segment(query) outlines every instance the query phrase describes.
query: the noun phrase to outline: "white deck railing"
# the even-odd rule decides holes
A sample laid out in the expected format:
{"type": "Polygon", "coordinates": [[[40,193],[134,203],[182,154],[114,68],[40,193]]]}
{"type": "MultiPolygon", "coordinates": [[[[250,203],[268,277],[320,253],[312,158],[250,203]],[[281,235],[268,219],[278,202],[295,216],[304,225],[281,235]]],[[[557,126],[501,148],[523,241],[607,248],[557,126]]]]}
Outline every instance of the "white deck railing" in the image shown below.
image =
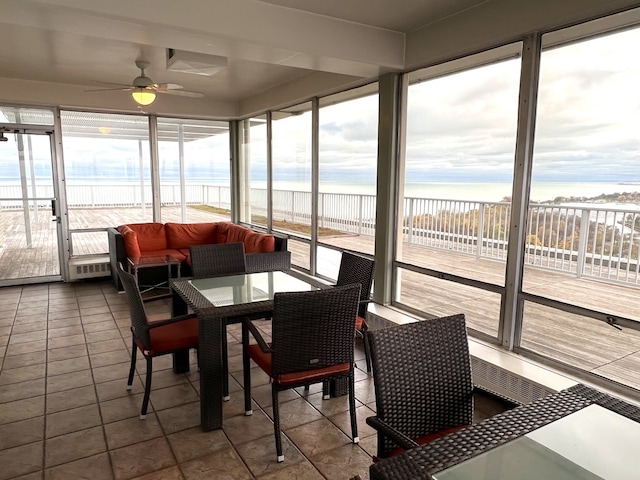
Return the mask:
{"type": "MultiPolygon", "coordinates": [[[[595,208],[591,206],[563,206],[532,203],[529,208],[525,260],[527,264],[572,273],[579,277],[587,276],[640,285],[640,210],[619,208],[595,208]]],[[[449,250],[502,261],[506,260],[511,208],[509,203],[447,200],[409,197],[404,199],[403,239],[408,243],[449,250]]],[[[375,232],[376,196],[372,195],[332,193],[321,193],[319,197],[319,227],[355,234],[373,236],[375,232]]],[[[150,206],[152,197],[150,184],[141,189],[139,184],[93,184],[89,185],[67,185],[67,201],[69,208],[134,207],[143,204],[150,206]]],[[[309,225],[312,199],[309,191],[273,190],[273,219],[309,225]]],[[[224,209],[230,209],[231,199],[229,187],[204,185],[186,185],[186,204],[205,204],[224,209]]],[[[21,190],[19,185],[0,185],[0,206],[5,209],[22,208],[21,190]]],[[[267,196],[265,189],[250,189],[251,214],[267,216],[267,196]]],[[[179,205],[181,199],[179,185],[161,185],[162,205],[179,205]]],[[[43,198],[54,196],[51,187],[39,187],[31,194],[43,198]]]]}

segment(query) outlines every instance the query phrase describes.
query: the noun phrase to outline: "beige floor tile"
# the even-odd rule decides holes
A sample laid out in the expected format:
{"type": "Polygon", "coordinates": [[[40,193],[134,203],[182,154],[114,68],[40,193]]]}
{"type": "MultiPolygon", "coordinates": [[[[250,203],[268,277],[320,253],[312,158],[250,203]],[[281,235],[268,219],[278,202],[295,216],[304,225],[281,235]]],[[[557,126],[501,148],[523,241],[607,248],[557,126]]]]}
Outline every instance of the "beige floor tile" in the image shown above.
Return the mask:
{"type": "Polygon", "coordinates": [[[282,435],[282,444],[283,448],[284,462],[277,462],[277,456],[274,436],[272,431],[270,435],[248,443],[235,446],[238,452],[251,471],[252,474],[256,477],[281,470],[289,466],[305,461],[305,457],[301,453],[289,439],[286,435],[282,435]]]}
{"type": "Polygon", "coordinates": [[[42,442],[37,442],[29,444],[0,451],[0,464],[3,468],[0,468],[0,480],[5,480],[41,470],[42,466],[43,451],[42,442]]]}
{"type": "Polygon", "coordinates": [[[158,417],[164,431],[168,434],[191,428],[200,425],[200,403],[198,401],[163,410],[157,412],[158,417]]]}
{"type": "Polygon", "coordinates": [[[79,371],[52,376],[47,379],[47,393],[50,394],[63,391],[85,386],[93,386],[93,378],[90,370],[79,371]]]}
{"type": "MultiPolygon", "coordinates": [[[[109,340],[122,338],[120,332],[117,328],[110,328],[110,329],[88,332],[85,329],[85,336],[87,343],[94,343],[109,340]]],[[[97,325],[101,325],[105,322],[101,322],[97,325]]]]}
{"type": "Polygon", "coordinates": [[[37,364],[24,367],[20,367],[11,369],[3,369],[0,375],[0,385],[5,385],[33,380],[44,377],[46,373],[46,364],[37,364]]]}
{"type": "Polygon", "coordinates": [[[86,345],[81,344],[66,347],[58,348],[53,348],[49,349],[48,354],[48,361],[50,362],[57,361],[84,356],[86,356],[87,352],[86,345]]]}
{"type": "Polygon", "coordinates": [[[35,322],[31,323],[21,324],[14,325],[11,334],[22,334],[26,333],[46,330],[47,326],[46,320],[42,320],[35,322]]]}
{"type": "Polygon", "coordinates": [[[109,449],[113,450],[118,448],[163,436],[163,432],[159,424],[155,414],[149,414],[143,421],[136,417],[110,423],[105,425],[104,429],[109,449]]]}
{"type": "Polygon", "coordinates": [[[16,355],[38,351],[45,350],[47,349],[47,340],[40,340],[40,341],[18,344],[13,344],[8,346],[6,353],[8,355],[16,355]]]}
{"type": "Polygon", "coordinates": [[[58,329],[68,327],[79,326],[81,325],[80,316],[68,317],[66,316],[61,318],[55,319],[51,319],[51,312],[49,315],[48,327],[51,331],[51,329],[58,329]]]}
{"type": "Polygon", "coordinates": [[[4,363],[2,367],[4,369],[11,369],[33,365],[45,363],[47,359],[45,351],[37,351],[35,352],[25,353],[23,354],[10,356],[6,357],[4,363]]]}
{"type": "Polygon", "coordinates": [[[273,423],[267,415],[262,410],[254,410],[251,416],[240,415],[233,417],[224,420],[224,430],[227,435],[234,445],[238,445],[242,443],[249,442],[267,436],[273,437],[273,423]]]}
{"type": "Polygon", "coordinates": [[[47,372],[48,376],[58,375],[88,369],[90,368],[89,360],[87,356],[82,356],[78,357],[63,360],[53,361],[49,361],[47,372]]]}
{"type": "Polygon", "coordinates": [[[119,348],[119,349],[107,352],[101,353],[91,354],[89,358],[92,368],[97,368],[99,367],[112,365],[120,363],[130,360],[130,355],[128,350],[124,348],[119,348]]]}
{"type": "Polygon", "coordinates": [[[358,445],[349,444],[316,455],[310,458],[311,461],[326,478],[350,478],[356,475],[360,475],[364,479],[369,478],[368,471],[373,459],[358,445]]]}
{"type": "MultiPolygon", "coordinates": [[[[143,396],[142,394],[133,394],[127,396],[99,403],[100,409],[102,414],[103,422],[108,423],[132,417],[138,417],[141,411],[143,396]]],[[[153,411],[153,405],[150,403],[147,413],[148,414],[153,411]]]]}
{"type": "Polygon", "coordinates": [[[44,396],[39,396],[2,404],[0,410],[0,424],[4,424],[44,415],[44,396]]]}
{"type": "Polygon", "coordinates": [[[95,323],[113,320],[112,315],[108,312],[99,313],[95,314],[89,314],[85,311],[81,309],[81,320],[84,326],[85,324],[95,323]]]}
{"type": "Polygon", "coordinates": [[[50,311],[48,316],[50,321],[54,320],[75,319],[80,319],[80,313],[76,307],[72,306],[71,310],[54,311],[50,311]]]}
{"type": "Polygon", "coordinates": [[[114,477],[107,452],[96,455],[51,468],[45,470],[44,479],[47,480],[112,480],[114,477]]]}
{"type": "Polygon", "coordinates": [[[131,480],[184,480],[184,477],[178,467],[174,466],[138,477],[131,480]]]}
{"type": "Polygon", "coordinates": [[[128,376],[130,366],[130,362],[128,361],[122,363],[100,367],[92,368],[95,383],[100,383],[114,380],[119,379],[123,379],[123,381],[126,385],[126,380],[128,376]]]}
{"type": "Polygon", "coordinates": [[[345,435],[342,431],[326,418],[325,418],[290,429],[285,432],[288,437],[292,440],[305,456],[309,457],[332,449],[340,445],[345,445],[351,443],[351,439],[345,435]]]}
{"type": "Polygon", "coordinates": [[[65,391],[47,394],[47,405],[46,409],[48,414],[92,404],[97,403],[94,385],[87,385],[89,386],[80,387],[65,391]]]}
{"type": "Polygon", "coordinates": [[[344,412],[349,410],[349,406],[348,395],[341,396],[335,398],[323,399],[323,394],[320,392],[306,397],[307,401],[324,415],[329,416],[344,412]]]}
{"type": "Polygon", "coordinates": [[[11,339],[9,343],[14,345],[18,344],[41,341],[47,338],[47,332],[44,330],[38,330],[25,333],[15,333],[11,335],[11,339]]]}
{"type": "Polygon", "coordinates": [[[0,450],[2,450],[43,440],[44,438],[44,416],[42,416],[16,422],[0,425],[0,450]]]}
{"type": "MultiPolygon", "coordinates": [[[[280,403],[279,414],[281,428],[284,430],[315,421],[322,418],[322,414],[319,412],[304,399],[300,398],[288,402],[280,403]]],[[[272,409],[265,409],[271,418],[273,414],[272,409]]]]}
{"type": "Polygon", "coordinates": [[[170,467],[176,463],[168,443],[164,437],[150,440],[118,449],[110,452],[114,472],[116,480],[127,479],[143,475],[170,467]]]}
{"type": "Polygon", "coordinates": [[[178,463],[183,463],[219,450],[229,448],[231,445],[223,430],[216,430],[208,432],[204,432],[200,427],[196,427],[173,434],[167,437],[178,463]]]}
{"type": "Polygon", "coordinates": [[[289,465],[287,460],[285,460],[286,466],[280,470],[258,476],[259,480],[321,480],[326,479],[315,468],[310,462],[304,461],[293,465],[289,465]]]}
{"type": "Polygon", "coordinates": [[[106,321],[84,324],[84,328],[85,334],[98,332],[102,331],[113,330],[117,330],[117,324],[112,320],[106,320],[106,321]]]}
{"type": "Polygon", "coordinates": [[[45,394],[45,379],[43,378],[7,385],[0,387],[0,403],[6,403],[25,398],[28,398],[45,394]]]}
{"type": "MultiPolygon", "coordinates": [[[[376,435],[376,431],[373,428],[366,424],[366,418],[370,416],[374,416],[375,412],[366,406],[361,405],[356,407],[356,414],[358,431],[358,435],[361,440],[372,435],[376,435]]],[[[350,415],[348,411],[344,411],[328,418],[346,434],[351,438],[351,430],[350,415]]],[[[358,401],[355,405],[359,405],[358,401]]]]}
{"type": "MultiPolygon", "coordinates": [[[[271,409],[272,401],[272,389],[270,384],[266,384],[251,388],[251,397],[264,409],[271,409]]],[[[300,398],[300,396],[295,389],[291,389],[279,392],[278,396],[280,404],[300,398]]]]}
{"type": "Polygon", "coordinates": [[[49,327],[48,334],[48,338],[55,338],[73,335],[78,335],[84,333],[81,323],[77,325],[60,327],[58,328],[51,328],[51,324],[49,327]]]}
{"type": "Polygon", "coordinates": [[[198,400],[197,392],[194,390],[190,383],[187,383],[157,390],[152,391],[150,398],[155,410],[161,410],[184,404],[193,402],[198,400]]]}
{"type": "Polygon", "coordinates": [[[101,423],[100,411],[96,404],[84,406],[52,414],[47,414],[46,437],[49,438],[100,425],[101,423]]]}
{"type": "Polygon", "coordinates": [[[84,345],[85,341],[84,334],[78,334],[74,335],[49,339],[48,346],[50,349],[54,349],[72,346],[75,345],[84,345]]]}
{"type": "Polygon", "coordinates": [[[90,356],[101,353],[114,351],[115,350],[123,350],[128,351],[128,349],[121,338],[117,338],[115,339],[105,340],[87,344],[88,351],[90,356]]]}
{"type": "Polygon", "coordinates": [[[139,394],[144,393],[144,386],[140,378],[136,375],[133,380],[131,390],[127,390],[127,380],[124,378],[96,384],[96,388],[98,399],[101,403],[110,400],[135,394],[139,394]]]}
{"type": "Polygon", "coordinates": [[[245,479],[250,480],[252,476],[238,456],[232,448],[226,448],[188,462],[180,465],[186,480],[206,480],[215,478],[241,480],[245,479]]]}
{"type": "Polygon", "coordinates": [[[101,453],[107,450],[102,426],[98,426],[47,439],[45,443],[45,468],[51,467],[101,453]]]}

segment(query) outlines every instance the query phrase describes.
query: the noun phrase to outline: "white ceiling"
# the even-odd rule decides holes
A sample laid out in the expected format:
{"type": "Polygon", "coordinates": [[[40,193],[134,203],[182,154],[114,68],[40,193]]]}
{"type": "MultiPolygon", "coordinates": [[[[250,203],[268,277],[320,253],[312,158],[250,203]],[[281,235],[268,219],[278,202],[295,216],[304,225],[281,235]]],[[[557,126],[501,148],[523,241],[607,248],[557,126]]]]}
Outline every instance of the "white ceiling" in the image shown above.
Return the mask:
{"type": "Polygon", "coordinates": [[[31,85],[40,95],[34,95],[34,103],[47,101],[42,92],[67,87],[66,96],[58,90],[58,104],[91,108],[111,105],[120,109],[123,102],[135,108],[127,92],[116,91],[84,93],[88,89],[104,87],[101,82],[129,84],[139,73],[134,60],[143,58],[151,62],[146,74],[157,83],[168,82],[183,85],[184,89],[204,93],[204,99],[177,98],[163,99],[166,110],[179,102],[208,102],[213,106],[239,109],[242,102],[274,89],[282,89],[293,82],[320,71],[328,85],[350,84],[404,67],[405,33],[488,0],[250,0],[1,0],[0,7],[0,79],[6,79],[5,88],[0,82],[0,101],[11,101],[8,91],[24,85],[24,81],[46,82],[31,85]],[[166,48],[228,57],[228,67],[210,77],[167,71],[166,64],[166,48]]]}

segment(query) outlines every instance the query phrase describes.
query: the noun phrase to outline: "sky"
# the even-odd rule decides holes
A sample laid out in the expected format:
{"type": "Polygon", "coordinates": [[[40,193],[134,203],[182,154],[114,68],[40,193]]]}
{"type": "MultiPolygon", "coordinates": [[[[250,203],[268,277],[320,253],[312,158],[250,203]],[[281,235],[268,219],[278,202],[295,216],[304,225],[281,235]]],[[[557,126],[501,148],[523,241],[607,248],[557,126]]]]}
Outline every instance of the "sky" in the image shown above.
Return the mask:
{"type": "MultiPolygon", "coordinates": [[[[545,51],[542,56],[533,168],[533,182],[619,182],[640,183],[640,88],[640,62],[637,55],[640,45],[640,29],[636,28],[545,51]]],[[[520,59],[517,58],[410,85],[408,98],[406,181],[411,182],[511,182],[516,136],[520,59]]],[[[377,153],[377,95],[320,108],[320,183],[372,184],[375,180],[375,165],[377,153]]],[[[93,140],[63,141],[66,164],[71,174],[77,166],[84,165],[78,172],[100,178],[135,175],[138,168],[138,144],[93,140]]],[[[311,116],[309,112],[274,122],[274,181],[279,182],[301,181],[308,183],[311,177],[311,116]]],[[[194,142],[187,147],[187,180],[229,181],[228,135],[221,135],[208,140],[194,142]]],[[[265,181],[264,127],[255,127],[252,132],[252,181],[265,181]]],[[[169,180],[177,171],[176,150],[160,146],[161,176],[169,180]]],[[[0,178],[15,174],[15,149],[6,153],[12,142],[0,143],[0,178]]]]}

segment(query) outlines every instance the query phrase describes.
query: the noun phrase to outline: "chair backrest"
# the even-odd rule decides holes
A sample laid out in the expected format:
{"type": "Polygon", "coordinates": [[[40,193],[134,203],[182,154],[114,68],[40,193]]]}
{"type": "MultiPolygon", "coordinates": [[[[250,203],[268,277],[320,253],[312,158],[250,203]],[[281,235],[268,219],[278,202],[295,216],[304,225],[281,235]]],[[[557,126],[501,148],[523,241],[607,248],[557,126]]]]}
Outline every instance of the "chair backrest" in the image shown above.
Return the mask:
{"type": "MultiPolygon", "coordinates": [[[[342,254],[336,286],[347,285],[357,283],[361,285],[360,300],[365,301],[370,299],[373,278],[374,266],[374,261],[368,258],[348,252],[343,252],[342,254]]],[[[358,316],[365,317],[367,308],[367,303],[361,303],[358,310],[358,316]]]]}
{"type": "Polygon", "coordinates": [[[240,242],[232,243],[211,244],[192,246],[190,248],[190,256],[193,276],[200,278],[224,275],[246,273],[246,263],[244,249],[244,244],[240,242]]]}
{"type": "MultiPolygon", "coordinates": [[[[450,316],[416,322],[368,332],[371,351],[376,402],[376,413],[379,418],[414,440],[453,427],[471,424],[473,413],[473,387],[465,320],[464,314],[450,316]]],[[[383,458],[397,446],[385,437],[378,435],[378,457],[383,458]]]]}
{"type": "Polygon", "coordinates": [[[144,303],[135,278],[133,275],[125,271],[120,261],[117,267],[117,273],[123,285],[128,302],[130,311],[132,332],[135,338],[144,345],[145,349],[151,349],[151,344],[148,329],[148,321],[144,303]]]}
{"type": "Polygon", "coordinates": [[[251,253],[246,255],[246,267],[247,273],[267,272],[272,271],[287,270],[291,270],[291,252],[287,251],[276,251],[270,252],[251,253]]]}
{"type": "Polygon", "coordinates": [[[272,372],[273,376],[331,366],[354,361],[353,323],[358,307],[360,286],[355,284],[345,286],[307,292],[275,293],[274,298],[274,307],[272,321],[272,372]]]}

